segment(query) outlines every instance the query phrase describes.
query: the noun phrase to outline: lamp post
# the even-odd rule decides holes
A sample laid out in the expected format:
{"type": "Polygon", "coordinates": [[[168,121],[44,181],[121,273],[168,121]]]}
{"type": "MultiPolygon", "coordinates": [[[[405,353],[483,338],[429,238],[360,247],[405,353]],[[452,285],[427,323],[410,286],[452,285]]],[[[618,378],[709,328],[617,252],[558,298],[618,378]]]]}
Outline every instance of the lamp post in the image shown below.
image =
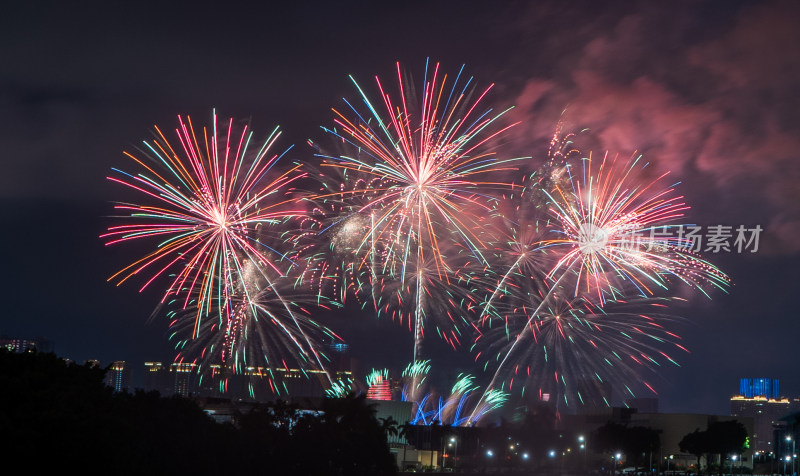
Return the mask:
{"type": "Polygon", "coordinates": [[[616,475],[616,473],[617,465],[622,456],[620,452],[618,452],[613,455],[613,466],[612,475],[616,475]]]}
{"type": "Polygon", "coordinates": [[[786,439],[787,442],[791,441],[792,443],[791,464],[791,472],[794,476],[795,472],[795,464],[794,464],[796,448],[795,450],[795,441],[792,435],[788,435],[787,434],[786,439]]]}
{"type": "Polygon", "coordinates": [[[579,435],[578,438],[579,446],[583,453],[584,457],[583,468],[584,472],[586,472],[587,464],[587,447],[586,449],[587,443],[586,439],[583,435],[579,435]]]}
{"type": "Polygon", "coordinates": [[[737,455],[731,455],[730,460],[730,472],[731,476],[733,476],[733,472],[734,464],[737,458],[737,455]]]}
{"type": "Polygon", "coordinates": [[[450,440],[449,446],[454,448],[453,459],[453,472],[456,472],[457,462],[457,461],[458,440],[455,436],[451,436],[449,442],[450,440]]]}

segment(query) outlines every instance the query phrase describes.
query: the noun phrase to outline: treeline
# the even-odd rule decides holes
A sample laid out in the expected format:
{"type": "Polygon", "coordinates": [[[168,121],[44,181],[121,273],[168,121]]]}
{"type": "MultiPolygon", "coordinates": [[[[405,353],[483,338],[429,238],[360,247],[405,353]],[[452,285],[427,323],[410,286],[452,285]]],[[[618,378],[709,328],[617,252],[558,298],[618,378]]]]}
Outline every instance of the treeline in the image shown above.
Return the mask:
{"type": "Polygon", "coordinates": [[[191,400],[178,397],[162,398],[157,392],[115,393],[103,383],[105,369],[66,362],[53,354],[0,352],[0,429],[3,433],[4,470],[19,470],[34,474],[78,470],[82,473],[129,474],[223,474],[242,470],[254,474],[284,475],[382,475],[395,473],[395,462],[389,451],[385,430],[363,397],[324,401],[317,411],[299,412],[299,408],[282,403],[266,404],[236,417],[236,425],[216,423],[191,400]]]}
{"type": "Polygon", "coordinates": [[[697,430],[684,436],[679,444],[680,449],[695,456],[697,460],[697,467],[700,468],[700,458],[705,455],[708,466],[712,466],[712,461],[716,460],[716,465],[721,472],[725,459],[733,455],[739,457],[745,450],[748,443],[748,434],[746,428],[737,421],[719,421],[710,424],[706,430],[697,430]]]}

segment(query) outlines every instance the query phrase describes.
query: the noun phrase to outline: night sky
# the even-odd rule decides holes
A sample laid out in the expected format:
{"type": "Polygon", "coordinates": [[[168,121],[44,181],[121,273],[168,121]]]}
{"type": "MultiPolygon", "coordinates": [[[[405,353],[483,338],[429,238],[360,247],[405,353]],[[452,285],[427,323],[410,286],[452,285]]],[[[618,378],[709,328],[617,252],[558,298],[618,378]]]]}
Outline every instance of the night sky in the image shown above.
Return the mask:
{"type": "MultiPolygon", "coordinates": [[[[686,320],[675,326],[691,353],[679,356],[680,367],[665,367],[656,382],[662,411],[727,413],[740,377],[780,377],[784,394],[800,396],[797,344],[800,243],[800,6],[795,2],[719,1],[687,2],[508,2],[397,2],[390,7],[372,3],[330,2],[293,6],[221,2],[132,2],[120,7],[107,2],[12,2],[0,14],[0,207],[3,219],[2,285],[6,298],[0,321],[0,333],[22,337],[44,336],[55,341],[56,353],[77,360],[172,360],[164,319],[148,319],[160,297],[157,288],[140,294],[135,283],[117,288],[105,279],[139,255],[126,247],[106,248],[98,237],[108,226],[120,188],[104,179],[112,167],[129,167],[122,153],[149,136],[154,124],[173,130],[179,113],[205,124],[215,107],[220,116],[246,120],[263,135],[279,124],[285,132],[280,145],[295,144],[291,160],[315,160],[305,141],[331,141],[319,127],[333,124],[331,108],[356,95],[347,74],[369,85],[374,75],[391,78],[396,60],[420,76],[428,56],[453,73],[464,63],[479,87],[496,83],[488,102],[500,109],[515,105],[509,119],[521,121],[499,150],[506,156],[531,156],[534,164],[542,162],[548,139],[562,115],[571,130],[590,129],[585,135],[593,150],[631,155],[636,149],[659,170],[668,170],[691,208],[686,223],[763,227],[758,253],[704,254],[733,278],[730,294],[714,293],[710,301],[698,293],[687,293],[690,303],[674,310],[686,320]]],[[[346,311],[327,318],[326,324],[348,337],[354,353],[370,367],[410,361],[411,336],[394,325],[346,311]]],[[[468,351],[448,352],[431,342],[437,366],[469,369],[468,351]]]]}

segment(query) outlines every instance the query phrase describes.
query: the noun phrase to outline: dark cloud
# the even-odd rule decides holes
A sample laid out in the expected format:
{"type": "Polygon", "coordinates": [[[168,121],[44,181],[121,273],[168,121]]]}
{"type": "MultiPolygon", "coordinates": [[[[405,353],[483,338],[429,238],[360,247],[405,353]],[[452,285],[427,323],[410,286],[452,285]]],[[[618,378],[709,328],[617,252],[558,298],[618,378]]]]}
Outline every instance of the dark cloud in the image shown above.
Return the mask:
{"type": "MultiPolygon", "coordinates": [[[[649,5],[599,21],[588,20],[582,46],[573,44],[551,71],[532,71],[516,96],[517,116],[525,122],[515,131],[517,144],[532,144],[535,148],[550,135],[564,107],[566,124],[575,129],[590,128],[588,138],[590,147],[624,155],[639,151],[663,170],[671,170],[676,180],[696,172],[705,177],[707,190],[694,194],[700,196],[739,196],[735,215],[723,210],[704,220],[736,219],[746,223],[760,222],[768,231],[769,240],[764,252],[793,253],[800,251],[800,241],[795,239],[800,229],[800,188],[796,185],[800,176],[800,140],[794,132],[800,125],[800,97],[792,91],[800,81],[798,53],[788,46],[800,42],[800,8],[786,1],[744,6],[728,25],[684,12],[686,5],[649,5]]],[[[551,33],[557,38],[572,35],[571,29],[551,33]]]]}

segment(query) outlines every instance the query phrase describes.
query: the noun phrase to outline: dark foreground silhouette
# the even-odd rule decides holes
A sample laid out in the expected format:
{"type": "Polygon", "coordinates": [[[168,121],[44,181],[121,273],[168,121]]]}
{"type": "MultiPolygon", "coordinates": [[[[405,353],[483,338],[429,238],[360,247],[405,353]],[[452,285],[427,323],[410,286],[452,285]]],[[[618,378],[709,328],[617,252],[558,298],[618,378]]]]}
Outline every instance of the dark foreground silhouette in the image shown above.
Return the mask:
{"type": "Polygon", "coordinates": [[[161,398],[157,392],[115,393],[103,384],[105,369],[66,362],[53,354],[0,352],[0,428],[4,434],[2,448],[4,473],[11,474],[64,474],[76,470],[83,474],[232,474],[236,472],[276,475],[386,475],[395,473],[395,464],[388,447],[384,429],[363,397],[324,401],[316,411],[299,412],[297,407],[280,402],[265,404],[237,416],[235,424],[217,424],[192,401],[181,397],[161,398]]]}

